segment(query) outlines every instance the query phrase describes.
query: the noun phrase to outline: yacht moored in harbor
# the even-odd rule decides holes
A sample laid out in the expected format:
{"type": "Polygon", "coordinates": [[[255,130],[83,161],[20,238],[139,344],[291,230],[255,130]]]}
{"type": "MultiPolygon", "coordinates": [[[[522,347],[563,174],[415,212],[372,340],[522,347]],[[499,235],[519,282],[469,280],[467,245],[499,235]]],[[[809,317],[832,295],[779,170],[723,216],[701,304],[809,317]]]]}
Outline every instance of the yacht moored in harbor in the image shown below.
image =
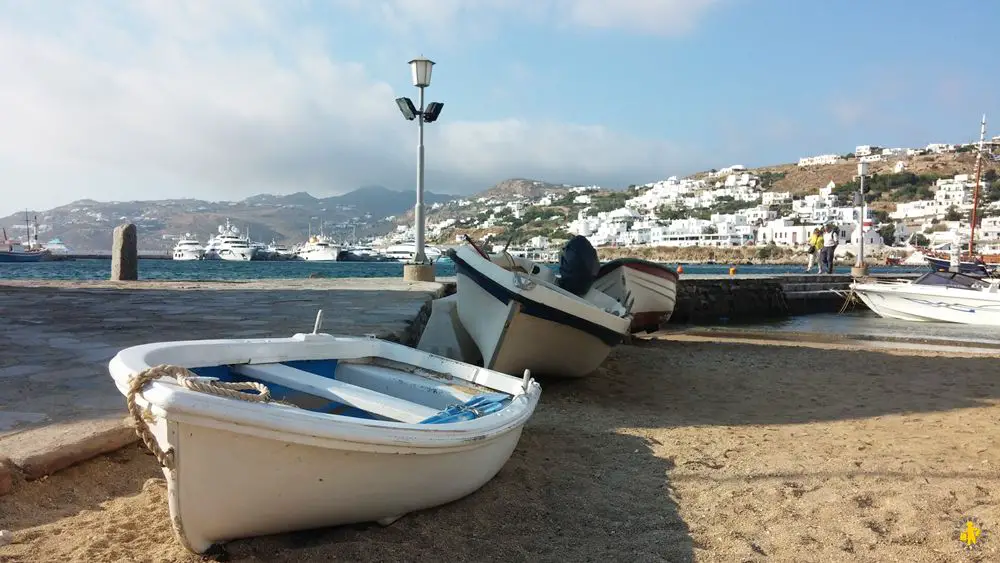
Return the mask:
{"type": "Polygon", "coordinates": [[[298,249],[296,254],[300,259],[308,261],[337,261],[341,250],[340,246],[332,243],[328,238],[322,235],[315,235],[310,237],[308,241],[298,249]]]}
{"type": "Polygon", "coordinates": [[[186,233],[177,243],[173,249],[172,256],[173,260],[187,261],[200,260],[204,257],[205,249],[190,233],[186,233]]]}
{"type": "MultiPolygon", "coordinates": [[[[416,244],[412,241],[408,241],[389,246],[382,252],[386,257],[402,262],[412,262],[416,253],[416,244]]],[[[426,258],[432,263],[441,258],[443,254],[441,250],[433,246],[425,245],[424,250],[426,258]]]]}
{"type": "Polygon", "coordinates": [[[247,239],[239,235],[239,229],[232,225],[228,218],[225,225],[218,228],[220,234],[210,239],[204,254],[204,259],[215,260],[240,261],[249,261],[253,258],[254,250],[247,239]]]}

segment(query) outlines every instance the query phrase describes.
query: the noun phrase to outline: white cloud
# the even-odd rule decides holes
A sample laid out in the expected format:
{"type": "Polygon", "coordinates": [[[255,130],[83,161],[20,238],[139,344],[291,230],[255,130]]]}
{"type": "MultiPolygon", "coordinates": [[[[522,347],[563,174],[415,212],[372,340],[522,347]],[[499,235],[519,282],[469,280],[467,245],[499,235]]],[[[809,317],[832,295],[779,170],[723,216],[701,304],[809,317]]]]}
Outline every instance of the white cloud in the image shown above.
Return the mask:
{"type": "MultiPolygon", "coordinates": [[[[62,4],[30,4],[62,10],[48,14],[16,4],[0,7],[0,105],[6,113],[0,131],[0,160],[5,185],[0,194],[0,215],[25,207],[44,209],[80,198],[127,199],[172,197],[241,198],[258,192],[310,191],[318,195],[343,192],[371,182],[402,189],[413,184],[415,126],[401,119],[392,101],[396,95],[388,84],[368,74],[363,66],[334,59],[318,31],[281,11],[291,4],[244,0],[142,1],[124,4],[74,3],[65,11],[62,4]]],[[[532,123],[514,119],[491,122],[455,122],[444,119],[428,128],[428,190],[470,193],[510,176],[537,176],[558,181],[638,181],[669,172],[686,153],[664,142],[635,139],[598,127],[553,123],[532,123]]]]}
{"type": "Polygon", "coordinates": [[[474,37],[490,27],[492,20],[501,15],[558,26],[572,25],[585,28],[614,29],[656,35],[677,35],[690,32],[712,9],[727,0],[338,0],[339,6],[367,12],[395,31],[419,32],[423,37],[440,39],[442,34],[452,36],[459,32],[463,37],[474,37]]]}

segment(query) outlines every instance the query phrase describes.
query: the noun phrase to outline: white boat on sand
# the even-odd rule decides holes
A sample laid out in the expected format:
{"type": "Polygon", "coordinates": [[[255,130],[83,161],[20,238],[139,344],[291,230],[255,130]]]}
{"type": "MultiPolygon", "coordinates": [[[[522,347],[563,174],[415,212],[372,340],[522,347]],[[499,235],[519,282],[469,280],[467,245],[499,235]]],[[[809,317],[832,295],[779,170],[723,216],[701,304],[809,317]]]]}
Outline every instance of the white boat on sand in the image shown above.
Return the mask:
{"type": "Polygon", "coordinates": [[[659,330],[660,326],[668,321],[675,307],[678,275],[674,270],[654,262],[636,258],[624,258],[610,261],[602,265],[594,284],[595,288],[623,303],[630,301],[633,320],[630,328],[632,332],[659,330]]]}
{"type": "Polygon", "coordinates": [[[979,325],[1000,326],[1000,279],[983,279],[958,273],[934,271],[926,273],[916,280],[867,280],[851,283],[850,290],[874,312],[882,317],[913,321],[932,321],[979,325]]]}
{"type": "Polygon", "coordinates": [[[448,503],[470,494],[490,480],[507,462],[539,400],[541,388],[527,373],[517,378],[374,338],[340,337],[315,332],[286,338],[165,342],[136,346],[119,352],[108,365],[115,384],[127,400],[139,434],[161,462],[168,487],[169,507],[176,537],[188,550],[202,554],[214,544],[238,538],[375,520],[386,526],[406,513],[448,503]]]}
{"type": "Polygon", "coordinates": [[[614,299],[592,288],[580,297],[560,287],[555,282],[555,273],[549,268],[535,265],[524,259],[509,258],[512,269],[506,269],[485,253],[468,244],[448,251],[456,267],[459,317],[464,328],[475,342],[482,356],[485,367],[509,374],[515,374],[527,369],[540,376],[582,377],[596,370],[609,354],[612,347],[622,342],[627,335],[631,319],[627,309],[614,299]]]}

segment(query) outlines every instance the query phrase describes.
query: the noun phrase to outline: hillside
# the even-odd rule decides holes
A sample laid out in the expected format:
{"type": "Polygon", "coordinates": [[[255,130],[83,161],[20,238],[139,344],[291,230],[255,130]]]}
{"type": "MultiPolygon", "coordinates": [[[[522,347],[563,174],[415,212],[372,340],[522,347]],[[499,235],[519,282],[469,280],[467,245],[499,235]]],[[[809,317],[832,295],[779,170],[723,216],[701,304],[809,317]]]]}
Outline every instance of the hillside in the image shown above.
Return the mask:
{"type": "MultiPolygon", "coordinates": [[[[449,219],[460,219],[464,217],[474,216],[485,211],[490,206],[477,200],[510,201],[523,198],[537,199],[549,194],[556,198],[566,197],[571,186],[550,183],[532,179],[515,178],[502,181],[478,193],[455,199],[447,204],[434,209],[427,209],[427,221],[443,221],[449,219]],[[464,202],[472,202],[466,205],[459,205],[460,200],[464,202]]],[[[396,224],[413,224],[413,211],[412,207],[396,219],[396,224]]],[[[428,206],[432,202],[426,201],[428,206]]]]}
{"type": "Polygon", "coordinates": [[[505,180],[486,190],[471,197],[472,198],[491,198],[505,200],[518,196],[532,199],[541,197],[548,193],[567,191],[571,186],[555,184],[537,180],[518,178],[505,180]]]}
{"type": "MultiPolygon", "coordinates": [[[[103,252],[110,249],[114,226],[130,221],[137,225],[140,249],[145,252],[164,251],[172,248],[177,236],[190,233],[203,242],[228,219],[244,232],[249,231],[253,240],[291,244],[303,241],[308,235],[311,221],[313,231],[318,231],[321,225],[326,232],[339,239],[385,233],[392,229],[393,224],[383,220],[387,216],[399,214],[413,208],[415,197],[412,191],[395,191],[379,186],[367,186],[343,195],[324,198],[317,198],[305,192],[282,195],[260,194],[235,202],[226,201],[216,202],[192,199],[115,202],[102,202],[86,199],[45,211],[28,211],[30,217],[37,215],[40,226],[39,240],[43,242],[58,237],[74,252],[103,252]]],[[[13,239],[24,234],[24,212],[0,218],[0,223],[13,239]]],[[[425,201],[429,204],[451,200],[455,196],[425,192],[425,201]]]]}
{"type": "MultiPolygon", "coordinates": [[[[837,184],[851,182],[857,174],[858,161],[853,158],[836,164],[819,166],[800,167],[795,164],[786,164],[761,167],[747,170],[764,178],[769,176],[774,179],[768,191],[789,192],[795,195],[805,195],[814,193],[832,180],[837,184]]],[[[965,173],[974,174],[975,164],[975,154],[970,152],[935,155],[927,155],[904,158],[907,165],[906,171],[918,174],[930,174],[941,177],[945,177],[965,173]]],[[[887,162],[871,163],[869,167],[869,174],[884,174],[891,173],[898,158],[889,158],[887,162]]],[[[983,159],[983,172],[992,169],[1000,170],[1000,163],[983,159]]]]}

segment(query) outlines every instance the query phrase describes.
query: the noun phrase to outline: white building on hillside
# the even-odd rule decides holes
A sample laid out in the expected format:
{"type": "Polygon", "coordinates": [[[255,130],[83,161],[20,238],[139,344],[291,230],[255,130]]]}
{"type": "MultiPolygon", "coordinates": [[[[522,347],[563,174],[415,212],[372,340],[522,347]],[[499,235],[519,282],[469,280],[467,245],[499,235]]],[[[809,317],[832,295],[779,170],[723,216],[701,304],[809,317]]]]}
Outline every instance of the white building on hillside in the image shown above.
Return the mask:
{"type": "Polygon", "coordinates": [[[836,164],[843,160],[841,156],[832,154],[823,155],[808,157],[803,157],[799,159],[798,166],[802,167],[807,166],[829,165],[836,164]]]}
{"type": "MultiPolygon", "coordinates": [[[[891,219],[910,221],[937,219],[943,219],[953,206],[960,212],[971,212],[974,183],[969,174],[960,174],[950,178],[938,179],[935,186],[935,192],[933,200],[919,200],[911,202],[898,203],[895,210],[889,214],[891,219]]],[[[989,188],[989,182],[981,182],[981,192],[989,188]]]]}
{"type": "Polygon", "coordinates": [[[950,144],[944,143],[933,143],[927,145],[925,150],[932,153],[938,154],[955,151],[955,146],[950,144]]]}
{"type": "Polygon", "coordinates": [[[779,205],[791,201],[792,197],[791,192],[763,192],[761,195],[761,204],[766,206],[771,205],[779,205]]]}
{"type": "Polygon", "coordinates": [[[745,216],[749,224],[754,225],[762,225],[768,221],[775,219],[778,217],[777,211],[773,210],[767,205],[761,205],[756,207],[742,210],[741,214],[745,216]]]}
{"type": "Polygon", "coordinates": [[[763,226],[757,229],[756,238],[757,245],[764,245],[772,243],[781,246],[796,246],[805,245],[808,241],[810,233],[816,228],[822,227],[818,224],[802,224],[796,225],[792,219],[786,218],[780,218],[768,222],[763,226]]]}

